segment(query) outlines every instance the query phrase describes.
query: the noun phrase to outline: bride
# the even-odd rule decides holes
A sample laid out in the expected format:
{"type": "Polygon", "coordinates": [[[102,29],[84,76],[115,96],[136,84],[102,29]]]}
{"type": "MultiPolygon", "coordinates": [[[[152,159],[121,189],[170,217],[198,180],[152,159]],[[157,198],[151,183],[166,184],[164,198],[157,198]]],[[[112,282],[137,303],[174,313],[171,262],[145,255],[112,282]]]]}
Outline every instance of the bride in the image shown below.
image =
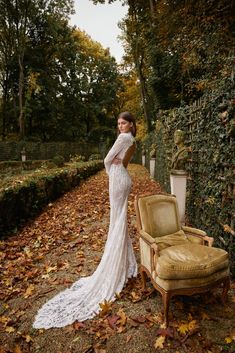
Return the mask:
{"type": "Polygon", "coordinates": [[[66,289],[44,304],[37,314],[34,322],[33,327],[38,329],[43,328],[62,327],[71,324],[77,320],[82,321],[92,318],[99,312],[100,308],[99,304],[105,300],[110,301],[115,300],[115,294],[120,293],[128,279],[137,276],[137,265],[131,241],[128,234],[127,221],[127,215],[128,197],[131,186],[131,180],[126,168],[135,151],[135,142],[134,137],[136,133],[136,126],[134,117],[128,112],[122,112],[118,118],[118,130],[119,134],[114,144],[104,160],[105,168],[109,178],[110,220],[108,235],[102,258],[96,270],[91,276],[79,279],[71,287],[66,289]]]}

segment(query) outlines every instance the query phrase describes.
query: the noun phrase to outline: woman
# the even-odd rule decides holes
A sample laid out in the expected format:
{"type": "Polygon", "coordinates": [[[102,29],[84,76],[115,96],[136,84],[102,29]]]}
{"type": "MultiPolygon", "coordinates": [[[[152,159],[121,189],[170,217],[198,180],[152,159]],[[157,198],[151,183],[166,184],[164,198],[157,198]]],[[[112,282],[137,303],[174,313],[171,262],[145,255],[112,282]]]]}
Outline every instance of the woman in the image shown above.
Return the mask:
{"type": "Polygon", "coordinates": [[[39,311],[33,324],[33,328],[42,328],[63,327],[77,320],[82,321],[92,318],[99,312],[100,308],[99,304],[105,301],[114,301],[116,293],[120,293],[128,278],[137,276],[137,265],[127,227],[127,213],[128,197],[131,186],[131,180],[126,168],[135,150],[135,142],[134,137],[136,133],[135,119],[130,113],[124,112],[119,115],[118,122],[119,135],[113,146],[107,155],[104,161],[105,167],[109,177],[110,217],[109,231],[102,258],[96,270],[91,276],[79,279],[69,288],[60,293],[46,303],[39,311]]]}

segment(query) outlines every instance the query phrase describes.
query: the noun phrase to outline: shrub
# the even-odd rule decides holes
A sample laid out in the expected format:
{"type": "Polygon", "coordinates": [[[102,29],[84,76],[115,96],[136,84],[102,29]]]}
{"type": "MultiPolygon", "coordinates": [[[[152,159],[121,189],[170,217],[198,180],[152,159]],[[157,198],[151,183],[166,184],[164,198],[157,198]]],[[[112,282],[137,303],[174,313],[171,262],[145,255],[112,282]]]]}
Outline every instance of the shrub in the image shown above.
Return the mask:
{"type": "Polygon", "coordinates": [[[102,159],[101,155],[97,153],[98,154],[91,154],[89,158],[89,160],[101,160],[102,159]]]}
{"type": "Polygon", "coordinates": [[[55,168],[51,170],[45,170],[41,169],[40,173],[36,172],[30,175],[19,183],[14,183],[8,187],[2,188],[0,191],[0,238],[19,225],[23,219],[25,220],[39,213],[42,208],[52,201],[79,184],[82,179],[85,179],[94,174],[103,168],[103,163],[99,162],[91,161],[76,166],[72,165],[67,165],[66,168],[55,168]]]}
{"type": "Polygon", "coordinates": [[[58,167],[62,167],[64,164],[64,157],[60,155],[56,155],[52,160],[53,163],[58,167]]]}
{"type": "Polygon", "coordinates": [[[70,162],[74,163],[79,162],[84,162],[86,160],[85,156],[81,155],[75,155],[70,158],[70,162]]]}

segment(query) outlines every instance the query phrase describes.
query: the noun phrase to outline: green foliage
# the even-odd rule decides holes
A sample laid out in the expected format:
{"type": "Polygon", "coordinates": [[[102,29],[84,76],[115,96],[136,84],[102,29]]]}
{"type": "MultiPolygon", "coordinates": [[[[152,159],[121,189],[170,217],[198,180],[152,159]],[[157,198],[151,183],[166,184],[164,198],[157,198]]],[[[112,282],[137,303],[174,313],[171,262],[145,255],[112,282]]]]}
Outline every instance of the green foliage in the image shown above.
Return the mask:
{"type": "Polygon", "coordinates": [[[73,0],[55,1],[17,1],[7,2],[0,0],[0,22],[2,30],[0,32],[0,67],[1,71],[0,82],[2,87],[0,105],[0,129],[3,140],[13,133],[19,138],[19,128],[20,126],[21,137],[28,140],[47,141],[65,141],[86,140],[91,130],[100,124],[109,126],[108,121],[109,117],[117,114],[118,91],[121,84],[116,62],[110,55],[109,51],[77,28],[71,28],[68,24],[67,18],[73,11],[73,0]]]}
{"type": "Polygon", "coordinates": [[[235,245],[234,230],[235,226],[234,211],[235,207],[234,188],[234,172],[235,160],[234,150],[235,142],[234,138],[230,133],[230,127],[235,115],[235,109],[233,97],[235,93],[234,84],[229,80],[225,82],[218,81],[218,89],[204,96],[203,100],[199,101],[197,105],[184,107],[172,110],[162,112],[161,119],[162,123],[157,122],[155,134],[148,137],[148,146],[155,142],[156,150],[156,162],[155,177],[162,185],[166,191],[170,191],[169,183],[170,165],[172,154],[174,150],[173,134],[176,129],[180,129],[186,132],[187,136],[186,144],[191,147],[191,153],[187,168],[189,175],[187,186],[187,222],[194,226],[205,230],[209,235],[214,237],[216,245],[224,248],[229,252],[231,261],[231,271],[235,276],[235,245]]]}
{"type": "Polygon", "coordinates": [[[101,160],[102,158],[100,154],[92,154],[89,156],[89,160],[92,160],[90,161],[95,160],[101,160]]]}
{"type": "Polygon", "coordinates": [[[235,3],[224,0],[199,1],[191,0],[186,2],[182,1],[144,1],[140,0],[134,1],[128,0],[129,11],[121,26],[123,32],[122,38],[126,51],[124,65],[132,68],[134,64],[139,81],[142,94],[142,104],[145,117],[148,122],[148,131],[152,130],[152,123],[156,118],[159,109],[168,109],[185,104],[189,104],[203,95],[207,89],[215,88],[217,80],[229,78],[232,74],[232,68],[234,64],[234,53],[230,48],[234,48],[235,30],[234,23],[235,3]]]}
{"type": "Polygon", "coordinates": [[[11,184],[4,188],[0,188],[0,232],[1,236],[11,231],[23,221],[37,214],[49,203],[79,184],[81,180],[86,178],[94,174],[98,171],[103,168],[103,163],[94,161],[82,163],[75,163],[68,164],[63,168],[55,168],[51,170],[49,169],[41,168],[25,177],[18,180],[14,180],[11,184]]]}
{"type": "Polygon", "coordinates": [[[71,157],[70,160],[71,163],[82,162],[84,162],[86,159],[86,157],[82,155],[75,155],[71,157]]]}
{"type": "Polygon", "coordinates": [[[59,155],[55,155],[57,156],[54,156],[52,160],[54,164],[58,167],[62,167],[64,165],[64,161],[65,161],[63,156],[59,155]]]}

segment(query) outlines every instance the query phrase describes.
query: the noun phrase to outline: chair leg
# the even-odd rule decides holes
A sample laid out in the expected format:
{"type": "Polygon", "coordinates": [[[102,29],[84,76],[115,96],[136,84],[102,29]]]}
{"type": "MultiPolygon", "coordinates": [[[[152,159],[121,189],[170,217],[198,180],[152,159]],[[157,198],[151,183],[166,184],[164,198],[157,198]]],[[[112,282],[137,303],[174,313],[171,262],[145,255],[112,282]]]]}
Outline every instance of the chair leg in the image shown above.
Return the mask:
{"type": "Polygon", "coordinates": [[[140,271],[142,285],[142,289],[145,290],[146,288],[146,279],[147,275],[143,268],[141,266],[140,271]]]}
{"type": "Polygon", "coordinates": [[[169,307],[171,296],[172,295],[168,292],[164,292],[166,293],[162,293],[163,304],[164,308],[164,322],[166,326],[167,328],[169,324],[169,307]]]}

